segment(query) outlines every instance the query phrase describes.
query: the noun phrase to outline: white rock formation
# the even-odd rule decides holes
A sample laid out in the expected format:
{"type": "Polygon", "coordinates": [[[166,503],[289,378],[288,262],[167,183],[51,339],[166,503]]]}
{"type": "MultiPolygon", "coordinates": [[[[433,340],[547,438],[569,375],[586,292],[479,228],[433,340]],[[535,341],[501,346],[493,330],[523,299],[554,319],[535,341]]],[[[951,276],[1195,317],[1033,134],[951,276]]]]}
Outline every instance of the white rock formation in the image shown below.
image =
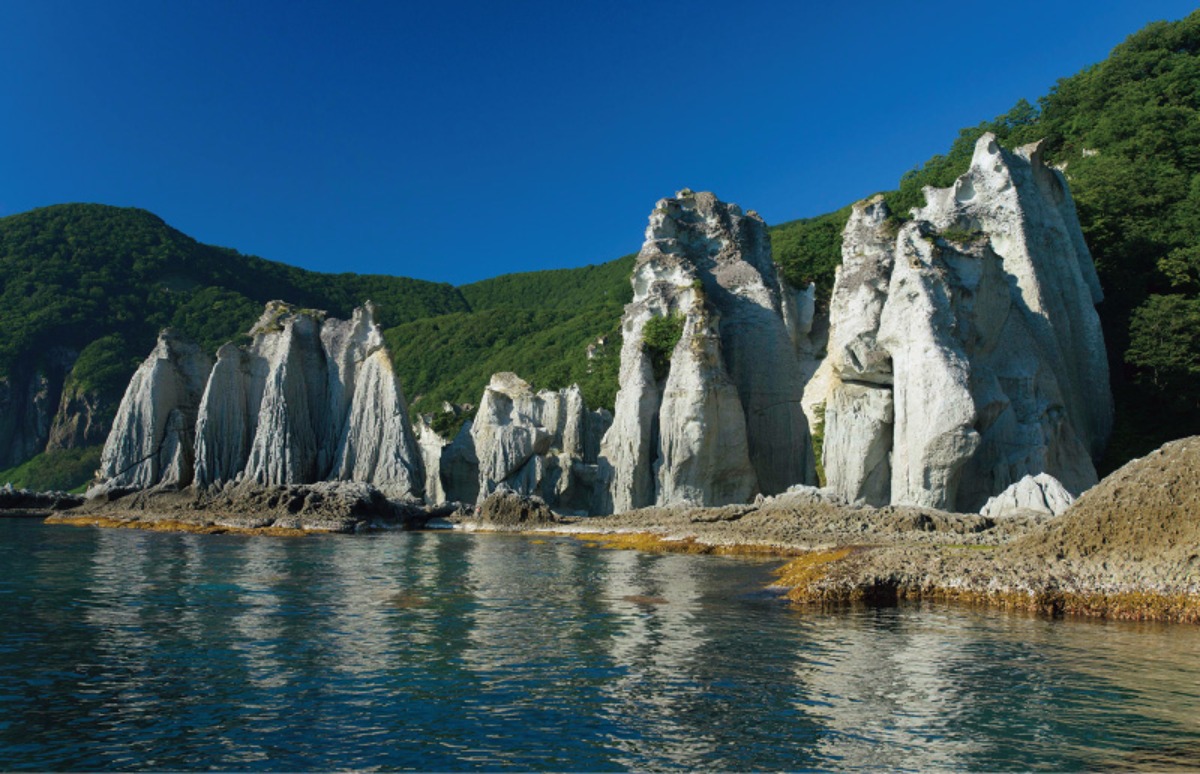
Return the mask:
{"type": "Polygon", "coordinates": [[[450,501],[441,479],[441,458],[443,451],[451,442],[436,431],[426,416],[417,414],[413,426],[425,473],[424,497],[427,504],[438,504],[450,501]]]}
{"type": "Polygon", "coordinates": [[[503,486],[520,494],[539,496],[552,506],[571,510],[594,511],[597,507],[597,480],[596,465],[600,439],[611,420],[606,411],[588,412],[577,384],[557,391],[542,390],[535,393],[529,384],[513,373],[494,374],[485,390],[470,431],[478,463],[479,501],[503,486]]]}
{"type": "Polygon", "coordinates": [[[121,488],[146,488],[158,485],[186,486],[192,480],[193,432],[202,394],[213,362],[195,345],[177,337],[169,330],[163,330],[151,355],[137,369],[123,397],[102,454],[99,474],[101,482],[89,491],[89,496],[121,488]]]}
{"type": "Polygon", "coordinates": [[[271,302],[251,332],[254,340],[245,348],[227,344],[220,348],[215,366],[194,347],[165,336],[130,384],[105,449],[102,473],[106,488],[195,483],[202,487],[248,482],[264,486],[349,480],[372,485],[394,499],[420,495],[424,485],[423,467],[408,417],[407,406],[370,304],[355,311],[350,321],[326,319],[324,313],[295,309],[281,302],[271,302]]]}
{"type": "Polygon", "coordinates": [[[1024,513],[1052,517],[1062,515],[1071,505],[1075,499],[1058,480],[1042,472],[1035,476],[1029,475],[1016,482],[999,494],[989,499],[980,512],[983,516],[999,519],[1024,513]]]}
{"type": "Polygon", "coordinates": [[[757,215],[718,201],[712,194],[683,191],[676,198],[661,200],[652,214],[633,275],[634,298],[624,312],[620,380],[613,424],[604,439],[601,453],[611,477],[609,509],[617,512],[655,504],[687,503],[713,505],[747,501],[757,493],[774,494],[793,484],[815,481],[808,425],[800,404],[805,376],[800,354],[812,349],[805,340],[813,321],[808,297],[784,287],[773,263],[765,224],[757,215]],[[671,353],[648,351],[643,336],[652,318],[676,319],[683,330],[671,353]]]}
{"type": "Polygon", "coordinates": [[[407,405],[379,327],[374,321],[374,308],[370,303],[355,310],[351,320],[344,323],[327,320],[322,330],[322,341],[330,364],[326,442],[335,441],[330,479],[371,483],[390,497],[420,494],[424,485],[421,457],[412,431],[407,405]]]}
{"type": "Polygon", "coordinates": [[[197,454],[195,480],[202,485],[219,484],[237,479],[244,470],[257,429],[258,412],[266,382],[267,364],[265,360],[240,347],[228,342],[218,349],[216,363],[210,375],[201,404],[197,424],[197,454]]]}
{"type": "Polygon", "coordinates": [[[986,134],[977,144],[970,169],[949,189],[926,189],[927,206],[914,212],[914,220],[896,228],[880,198],[856,205],[844,232],[843,255],[831,302],[828,356],[809,387],[806,403],[824,405],[824,465],[829,487],[849,501],[875,505],[904,504],[971,512],[1024,476],[1046,472],[1077,493],[1097,482],[1092,459],[1102,452],[1111,428],[1112,408],[1105,351],[1095,306],[1102,296],[1063,176],[1043,164],[1036,145],[1009,153],[986,134]]]}

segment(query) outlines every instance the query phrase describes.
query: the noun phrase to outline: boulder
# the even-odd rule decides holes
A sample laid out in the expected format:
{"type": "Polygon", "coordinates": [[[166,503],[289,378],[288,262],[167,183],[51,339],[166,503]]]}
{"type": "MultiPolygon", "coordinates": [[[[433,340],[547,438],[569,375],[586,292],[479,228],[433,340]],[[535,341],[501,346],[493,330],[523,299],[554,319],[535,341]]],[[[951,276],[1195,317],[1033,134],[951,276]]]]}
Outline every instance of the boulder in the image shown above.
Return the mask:
{"type": "Polygon", "coordinates": [[[1021,514],[1034,514],[1040,516],[1058,516],[1066,512],[1075,499],[1058,480],[1042,472],[1036,476],[1028,475],[1010,486],[999,494],[989,499],[980,512],[983,516],[995,519],[999,519],[1021,514]]]}
{"type": "Polygon", "coordinates": [[[515,530],[558,523],[558,519],[543,500],[535,496],[523,495],[503,487],[483,498],[475,514],[476,526],[486,529],[501,530],[515,530]]]}

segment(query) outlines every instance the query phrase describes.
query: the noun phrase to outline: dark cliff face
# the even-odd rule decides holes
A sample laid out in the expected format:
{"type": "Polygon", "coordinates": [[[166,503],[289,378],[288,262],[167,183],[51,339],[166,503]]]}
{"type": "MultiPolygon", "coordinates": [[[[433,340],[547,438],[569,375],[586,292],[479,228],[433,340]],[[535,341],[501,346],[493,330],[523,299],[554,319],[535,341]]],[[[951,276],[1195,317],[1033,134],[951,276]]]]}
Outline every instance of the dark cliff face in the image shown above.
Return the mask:
{"type": "MultiPolygon", "coordinates": [[[[59,423],[60,406],[65,382],[78,354],[72,350],[55,348],[49,351],[37,362],[12,369],[10,375],[0,378],[0,469],[5,469],[19,464],[45,450],[52,434],[52,428],[59,423]]],[[[77,407],[69,407],[62,415],[62,424],[79,424],[73,413],[77,407]]]]}
{"type": "Polygon", "coordinates": [[[105,441],[116,409],[117,401],[97,390],[86,390],[68,385],[63,389],[45,447],[46,451],[66,450],[101,445],[105,441]]]}

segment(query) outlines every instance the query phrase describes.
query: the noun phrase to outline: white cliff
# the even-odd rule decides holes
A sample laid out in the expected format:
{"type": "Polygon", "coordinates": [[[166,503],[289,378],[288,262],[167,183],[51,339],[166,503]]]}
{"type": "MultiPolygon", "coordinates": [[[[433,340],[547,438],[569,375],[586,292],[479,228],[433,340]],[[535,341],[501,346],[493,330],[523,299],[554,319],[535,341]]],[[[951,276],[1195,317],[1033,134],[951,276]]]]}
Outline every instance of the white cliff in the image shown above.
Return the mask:
{"type": "Polygon", "coordinates": [[[794,484],[815,481],[808,424],[800,404],[806,372],[801,363],[813,317],[806,297],[783,285],[773,262],[765,223],[755,214],[717,200],[712,194],[683,191],[676,198],[661,200],[652,214],[633,275],[634,298],[623,316],[620,382],[612,427],[605,436],[601,452],[611,477],[609,509],[617,512],[655,504],[689,503],[715,505],[746,501],[758,493],[775,494],[794,484]],[[677,342],[658,343],[672,324],[680,330],[677,342]]]}
{"type": "Polygon", "coordinates": [[[351,321],[333,326],[329,320],[321,331],[328,362],[338,365],[329,369],[327,441],[335,441],[330,479],[371,483],[392,498],[420,493],[424,485],[421,457],[410,424],[408,407],[378,325],[374,323],[374,307],[369,304],[355,310],[351,321]]]}
{"type": "Polygon", "coordinates": [[[597,460],[600,439],[611,420],[606,411],[587,411],[578,385],[556,391],[544,390],[535,392],[529,384],[511,372],[492,375],[469,431],[478,466],[478,497],[480,501],[501,487],[523,494],[540,496],[551,506],[569,510],[592,511],[597,508],[598,487],[597,460]]]}
{"type": "Polygon", "coordinates": [[[1102,297],[1063,176],[1043,164],[1036,145],[1008,152],[986,134],[977,144],[970,168],[950,189],[926,189],[927,206],[913,212],[914,220],[900,226],[890,221],[881,198],[856,205],[844,232],[843,259],[832,294],[828,356],[810,385],[805,402],[824,405],[824,464],[830,489],[849,501],[874,505],[907,504],[970,512],[1027,475],[1048,473],[1075,494],[1097,482],[1093,459],[1102,452],[1113,422],[1106,356],[1095,305],[1102,297]]]}
{"type": "Polygon", "coordinates": [[[186,486],[192,479],[194,428],[203,390],[213,363],[196,345],[176,337],[170,330],[163,330],[151,355],[137,369],[123,397],[102,454],[99,474],[101,483],[89,491],[89,495],[125,488],[146,488],[158,485],[186,486]]]}
{"type": "Polygon", "coordinates": [[[409,421],[407,406],[369,302],[348,321],[327,319],[321,311],[297,310],[281,302],[271,302],[251,332],[252,342],[243,348],[229,343],[220,348],[215,366],[195,348],[166,335],[130,383],[104,452],[101,476],[104,488],[195,484],[201,488],[243,483],[267,486],[350,480],[371,485],[393,498],[419,496],[424,486],[423,467],[409,421]]]}

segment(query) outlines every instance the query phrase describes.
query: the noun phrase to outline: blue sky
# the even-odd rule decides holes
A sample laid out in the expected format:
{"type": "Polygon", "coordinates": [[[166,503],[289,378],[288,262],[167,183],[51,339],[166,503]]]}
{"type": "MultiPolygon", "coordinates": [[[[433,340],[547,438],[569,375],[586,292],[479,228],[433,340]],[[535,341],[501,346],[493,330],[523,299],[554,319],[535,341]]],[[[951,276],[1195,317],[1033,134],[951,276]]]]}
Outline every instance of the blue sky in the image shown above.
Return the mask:
{"type": "Polygon", "coordinates": [[[79,2],[0,0],[0,216],[60,202],[85,201],[146,208],[198,240],[317,270],[396,274],[461,284],[501,273],[603,262],[638,249],[654,201],[687,185],[759,211],[770,224],[823,213],[894,184],[903,172],[947,148],[959,129],[1004,112],[1022,96],[1034,101],[1059,79],[1104,58],[1112,47],[1151,20],[1182,18],[1196,5],[1172,0],[984,3],[968,2],[514,2],[79,2]]]}

